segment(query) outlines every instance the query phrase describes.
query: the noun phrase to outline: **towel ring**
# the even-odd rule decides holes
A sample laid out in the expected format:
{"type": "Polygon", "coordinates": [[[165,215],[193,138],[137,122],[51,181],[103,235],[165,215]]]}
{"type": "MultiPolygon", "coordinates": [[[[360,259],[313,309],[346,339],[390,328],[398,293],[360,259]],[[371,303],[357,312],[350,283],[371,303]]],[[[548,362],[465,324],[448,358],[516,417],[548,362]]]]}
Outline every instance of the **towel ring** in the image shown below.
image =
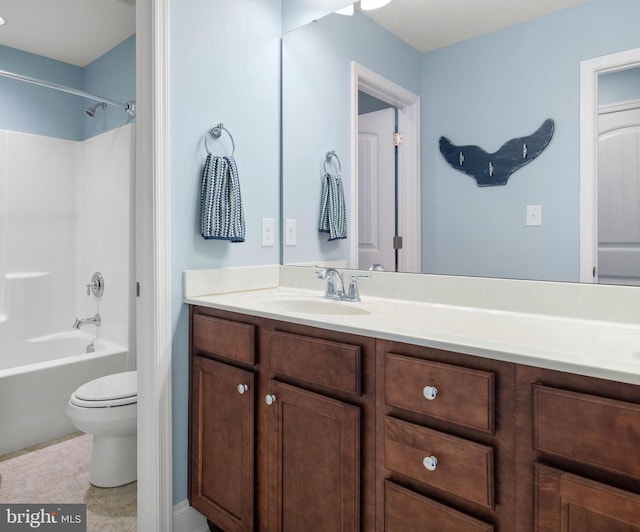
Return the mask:
{"type": "Polygon", "coordinates": [[[222,122],[211,127],[207,132],[205,136],[205,148],[208,154],[212,154],[209,149],[207,141],[210,135],[212,138],[216,140],[220,138],[222,134],[222,131],[225,131],[231,140],[232,144],[232,152],[231,156],[233,156],[235,152],[235,143],[231,133],[223,126],[222,122]]]}
{"type": "Polygon", "coordinates": [[[326,166],[331,160],[333,158],[335,158],[337,162],[339,173],[341,173],[341,165],[340,160],[338,156],[334,150],[326,152],[323,164],[323,166],[325,173],[328,173],[326,166]]]}

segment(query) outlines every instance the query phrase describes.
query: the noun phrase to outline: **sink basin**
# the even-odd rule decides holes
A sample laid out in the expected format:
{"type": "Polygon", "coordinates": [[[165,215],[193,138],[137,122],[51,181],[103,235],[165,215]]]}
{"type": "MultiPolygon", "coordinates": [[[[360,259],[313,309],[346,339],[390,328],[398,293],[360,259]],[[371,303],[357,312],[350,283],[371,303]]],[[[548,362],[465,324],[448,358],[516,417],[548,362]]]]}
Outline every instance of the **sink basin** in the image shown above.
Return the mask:
{"type": "Polygon", "coordinates": [[[271,307],[280,311],[297,313],[331,315],[343,315],[347,316],[362,315],[366,315],[370,312],[357,305],[359,303],[347,302],[340,302],[322,299],[316,300],[295,300],[281,300],[270,302],[271,307]]]}

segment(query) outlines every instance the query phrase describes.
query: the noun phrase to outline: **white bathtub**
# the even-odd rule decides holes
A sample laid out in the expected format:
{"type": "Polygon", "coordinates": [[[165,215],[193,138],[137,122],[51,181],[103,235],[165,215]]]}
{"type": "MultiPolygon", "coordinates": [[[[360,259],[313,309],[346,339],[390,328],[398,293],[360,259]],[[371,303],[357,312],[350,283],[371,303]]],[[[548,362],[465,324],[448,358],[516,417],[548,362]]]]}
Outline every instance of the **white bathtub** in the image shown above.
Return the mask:
{"type": "Polygon", "coordinates": [[[106,375],[127,370],[127,350],[123,347],[101,339],[94,340],[95,352],[86,354],[86,348],[93,337],[78,330],[67,333],[59,333],[0,346],[0,455],[76,431],[66,413],[67,402],[70,396],[79,386],[93,379],[106,375]]]}

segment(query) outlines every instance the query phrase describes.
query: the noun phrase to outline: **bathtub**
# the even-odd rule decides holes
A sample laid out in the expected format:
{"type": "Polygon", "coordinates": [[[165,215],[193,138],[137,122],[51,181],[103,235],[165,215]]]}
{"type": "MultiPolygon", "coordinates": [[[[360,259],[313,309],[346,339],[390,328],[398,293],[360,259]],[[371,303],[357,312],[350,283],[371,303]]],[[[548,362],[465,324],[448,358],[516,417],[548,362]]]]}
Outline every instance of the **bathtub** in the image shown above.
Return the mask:
{"type": "Polygon", "coordinates": [[[94,337],[80,331],[73,331],[13,342],[0,346],[0,455],[77,431],[65,412],[70,395],[81,385],[91,380],[102,376],[127,370],[127,348],[102,339],[93,340],[95,351],[87,354],[85,350],[94,337]]]}

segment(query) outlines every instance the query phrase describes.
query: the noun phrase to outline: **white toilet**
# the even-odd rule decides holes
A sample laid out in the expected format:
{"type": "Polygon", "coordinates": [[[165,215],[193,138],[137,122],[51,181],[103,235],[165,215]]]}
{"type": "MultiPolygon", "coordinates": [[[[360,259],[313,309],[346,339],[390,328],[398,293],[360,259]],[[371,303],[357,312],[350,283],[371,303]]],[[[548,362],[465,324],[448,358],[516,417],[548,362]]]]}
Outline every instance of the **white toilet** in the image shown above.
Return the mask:
{"type": "Polygon", "coordinates": [[[91,381],[81,386],[71,395],[68,405],[67,412],[73,423],[79,430],[93,435],[93,446],[90,473],[90,483],[99,487],[115,487],[135,481],[137,477],[137,371],[131,371],[106,376],[91,381]]]}

